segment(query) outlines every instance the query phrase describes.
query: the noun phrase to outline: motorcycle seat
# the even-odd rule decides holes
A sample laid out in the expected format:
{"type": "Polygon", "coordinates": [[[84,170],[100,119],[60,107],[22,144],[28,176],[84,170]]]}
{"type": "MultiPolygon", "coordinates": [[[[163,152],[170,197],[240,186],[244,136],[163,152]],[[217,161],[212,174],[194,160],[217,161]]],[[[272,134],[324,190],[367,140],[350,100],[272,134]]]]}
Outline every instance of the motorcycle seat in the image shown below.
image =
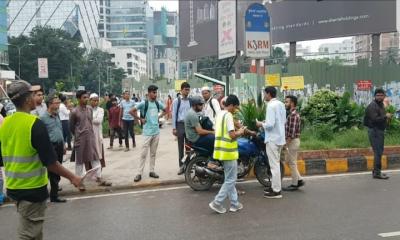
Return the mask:
{"type": "Polygon", "coordinates": [[[205,148],[200,147],[192,145],[191,148],[194,149],[194,150],[199,152],[202,153],[209,155],[209,150],[208,150],[205,148]]]}

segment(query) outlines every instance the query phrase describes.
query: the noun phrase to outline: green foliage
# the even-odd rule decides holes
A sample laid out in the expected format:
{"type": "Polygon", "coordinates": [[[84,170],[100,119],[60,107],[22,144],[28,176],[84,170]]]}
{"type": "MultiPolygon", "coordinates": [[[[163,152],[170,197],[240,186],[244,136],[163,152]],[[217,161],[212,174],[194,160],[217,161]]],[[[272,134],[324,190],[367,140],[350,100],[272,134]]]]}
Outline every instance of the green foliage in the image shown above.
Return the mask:
{"type": "Polygon", "coordinates": [[[340,131],[354,127],[360,127],[362,123],[362,119],[364,114],[364,108],[358,105],[351,100],[350,94],[346,92],[343,96],[339,96],[335,93],[329,90],[324,89],[316,92],[309,100],[301,112],[306,124],[312,126],[320,124],[327,124],[331,125],[332,130],[336,131],[340,131]]]}
{"type": "Polygon", "coordinates": [[[257,130],[256,123],[256,119],[260,120],[258,121],[263,121],[265,118],[266,110],[266,106],[263,102],[262,104],[257,106],[257,105],[254,100],[252,100],[245,104],[241,104],[239,115],[239,119],[242,121],[243,125],[248,127],[248,129],[253,130],[257,130]]]}
{"type": "Polygon", "coordinates": [[[333,140],[334,136],[334,132],[331,125],[329,124],[319,124],[314,127],[315,131],[314,133],[316,138],[317,139],[322,141],[329,142],[333,140]]]}
{"type": "MultiPolygon", "coordinates": [[[[314,128],[308,128],[303,131],[301,137],[301,150],[317,150],[332,149],[355,148],[365,148],[370,147],[370,143],[368,137],[367,129],[356,129],[358,128],[347,129],[340,132],[335,132],[333,139],[329,141],[322,140],[317,138],[316,134],[317,134],[314,128]]],[[[385,135],[385,145],[387,146],[400,145],[400,131],[393,132],[387,131],[385,135]]]]}

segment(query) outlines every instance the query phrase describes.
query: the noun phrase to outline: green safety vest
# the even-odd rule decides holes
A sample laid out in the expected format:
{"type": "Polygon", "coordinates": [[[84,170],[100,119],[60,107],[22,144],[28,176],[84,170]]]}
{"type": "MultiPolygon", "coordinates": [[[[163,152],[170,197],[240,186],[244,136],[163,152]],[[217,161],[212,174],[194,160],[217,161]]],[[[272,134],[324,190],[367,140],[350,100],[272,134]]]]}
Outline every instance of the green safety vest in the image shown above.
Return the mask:
{"type": "Polygon", "coordinates": [[[230,160],[237,160],[238,158],[238,144],[236,140],[232,140],[230,137],[226,127],[226,120],[230,113],[224,113],[226,114],[221,114],[217,116],[216,123],[216,129],[214,149],[213,158],[217,160],[221,160],[225,161],[230,160]]]}
{"type": "Polygon", "coordinates": [[[31,143],[31,132],[33,125],[37,118],[36,116],[27,113],[17,112],[12,115],[5,118],[0,130],[0,135],[1,149],[5,172],[6,188],[11,190],[24,189],[31,189],[43,187],[48,184],[47,170],[43,165],[39,158],[37,151],[33,147],[31,143]]]}

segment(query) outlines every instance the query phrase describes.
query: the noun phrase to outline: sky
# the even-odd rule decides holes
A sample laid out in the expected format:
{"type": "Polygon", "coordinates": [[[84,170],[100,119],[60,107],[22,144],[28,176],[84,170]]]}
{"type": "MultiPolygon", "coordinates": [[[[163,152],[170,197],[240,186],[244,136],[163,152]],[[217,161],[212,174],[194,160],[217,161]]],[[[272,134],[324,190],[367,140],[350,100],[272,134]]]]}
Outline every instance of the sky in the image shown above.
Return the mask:
{"type": "MultiPolygon", "coordinates": [[[[159,10],[163,7],[164,7],[169,11],[178,11],[179,7],[179,2],[176,0],[152,0],[154,1],[149,1],[150,6],[152,6],[155,10],[159,10]]],[[[347,38],[334,38],[330,39],[317,40],[301,42],[298,43],[306,47],[309,46],[311,47],[311,51],[314,52],[318,52],[318,48],[320,44],[327,43],[337,43],[342,42],[342,41],[347,38]]]]}

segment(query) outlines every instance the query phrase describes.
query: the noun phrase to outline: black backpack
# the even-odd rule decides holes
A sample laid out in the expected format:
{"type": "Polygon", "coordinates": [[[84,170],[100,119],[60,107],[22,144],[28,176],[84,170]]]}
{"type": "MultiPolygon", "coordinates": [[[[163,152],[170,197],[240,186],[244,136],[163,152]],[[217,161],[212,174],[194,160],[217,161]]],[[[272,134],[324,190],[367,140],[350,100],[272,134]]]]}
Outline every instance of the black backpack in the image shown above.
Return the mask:
{"type": "Polygon", "coordinates": [[[208,102],[208,103],[213,111],[213,115],[215,119],[216,113],[216,112],[212,103],[213,98],[211,98],[208,102]]]}
{"type": "MultiPolygon", "coordinates": [[[[142,111],[141,114],[142,118],[144,118],[145,119],[147,114],[149,103],[149,101],[147,100],[145,100],[145,105],[143,113],[142,111]]],[[[155,101],[155,103],[157,107],[157,111],[159,114],[160,110],[160,106],[158,101],[155,101]]]]}

